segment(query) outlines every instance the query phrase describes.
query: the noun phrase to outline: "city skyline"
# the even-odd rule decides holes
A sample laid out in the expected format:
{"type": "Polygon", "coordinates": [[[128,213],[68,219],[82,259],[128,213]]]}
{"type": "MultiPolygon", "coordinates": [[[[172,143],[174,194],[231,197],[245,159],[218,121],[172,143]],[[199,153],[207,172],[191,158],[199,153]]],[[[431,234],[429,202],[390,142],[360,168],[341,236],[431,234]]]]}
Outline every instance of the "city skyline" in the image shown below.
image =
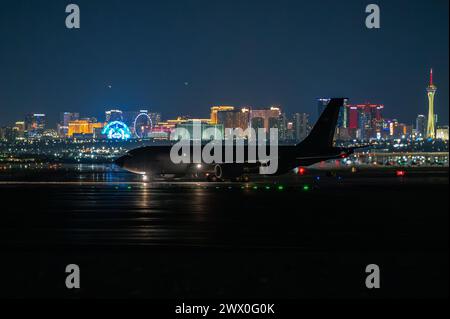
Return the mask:
{"type": "MultiPolygon", "coordinates": [[[[105,123],[109,122],[107,117],[104,113],[107,108],[100,111],[103,115],[98,116],[91,113],[81,113],[77,110],[65,110],[57,112],[59,120],[54,123],[46,123],[47,128],[55,129],[61,122],[61,116],[65,113],[71,113],[82,114],[81,118],[102,118],[104,115],[105,123]]],[[[16,122],[21,121],[28,116],[35,114],[43,115],[47,117],[54,118],[54,114],[28,112],[20,117],[20,116],[12,123],[0,123],[0,126],[9,126],[16,122]]],[[[125,109],[117,105],[110,109],[112,112],[114,108],[120,111],[129,112],[136,112],[137,110],[145,108],[144,106],[129,106],[125,109]]],[[[436,109],[434,107],[433,109],[435,121],[433,123],[434,127],[438,119],[440,123],[436,126],[443,125],[448,125],[448,118],[443,119],[439,117],[440,113],[436,113],[436,109]]],[[[268,109],[272,107],[283,107],[280,105],[268,105],[259,107],[255,107],[245,104],[247,105],[238,105],[233,107],[241,108],[268,109]]],[[[410,122],[404,121],[406,123],[413,124],[416,120],[418,115],[427,114],[429,113],[429,103],[423,111],[424,112],[416,114],[414,118],[410,122]]],[[[202,118],[204,114],[203,112],[201,116],[192,116],[192,114],[178,114],[174,115],[174,118],[183,117],[194,118],[202,118]]],[[[379,104],[367,99],[355,103],[351,103],[355,105],[368,104],[379,104]]],[[[293,115],[297,113],[315,114],[314,111],[310,113],[305,111],[302,109],[297,109],[289,113],[293,115]]],[[[393,114],[391,109],[390,118],[395,119],[401,119],[398,115],[393,114]]],[[[155,108],[151,108],[151,111],[161,114],[161,111],[155,108]]],[[[316,101],[314,102],[326,100],[327,98],[320,97],[314,100],[316,101]]],[[[433,78],[432,76],[433,69],[431,69],[431,82],[433,78]]],[[[214,106],[208,106],[207,109],[210,107],[216,107],[214,106]]],[[[202,112],[199,109],[197,113],[202,112]]],[[[433,93],[433,101],[435,99],[433,93]]],[[[435,126],[433,130],[437,130],[435,126]]],[[[429,88],[427,87],[427,93],[429,88]]],[[[380,104],[384,107],[384,104],[380,104]]]]}
{"type": "MultiPolygon", "coordinates": [[[[81,113],[77,110],[65,110],[57,112],[59,120],[54,123],[50,123],[46,122],[46,128],[50,128],[53,129],[63,122],[66,122],[65,117],[66,114],[76,114],[78,119],[86,119],[90,118],[98,120],[100,122],[108,123],[110,121],[108,113],[115,112],[133,113],[148,112],[149,108],[143,111],[144,107],[132,106],[125,109],[119,106],[115,106],[115,108],[104,108],[100,117],[91,113],[81,113]]],[[[284,110],[281,105],[269,105],[257,107],[246,105],[233,105],[221,106],[213,105],[206,108],[206,109],[211,111],[216,108],[222,108],[226,110],[237,108],[259,110],[269,109],[274,107],[284,110]]],[[[347,100],[348,105],[353,105],[357,107],[365,105],[379,105],[384,111],[384,104],[375,103],[367,99],[352,104],[350,99],[347,100]]],[[[9,126],[15,123],[21,122],[29,116],[35,115],[47,117],[50,114],[29,112],[19,117],[12,123],[7,123],[9,126]]],[[[319,102],[318,115],[321,113],[326,105],[329,98],[322,97],[315,99],[315,102],[319,102]]],[[[177,114],[172,118],[183,118],[192,119],[205,118],[205,113],[203,112],[201,116],[192,116],[192,114],[177,114]]],[[[430,83],[427,89],[428,95],[430,86],[435,87],[433,80],[433,71],[431,68],[430,73],[430,83]]],[[[415,115],[416,117],[409,123],[411,124],[415,122],[418,116],[429,113],[429,104],[426,111],[415,115]]],[[[295,110],[288,115],[294,115],[298,113],[314,114],[314,112],[309,113],[302,110],[295,110]]],[[[162,112],[157,109],[151,108],[151,112],[155,112],[161,116],[162,112]]],[[[391,116],[388,118],[399,120],[400,118],[391,112],[391,116]]],[[[433,124],[438,118],[439,114],[434,111],[434,119],[433,124]]],[[[448,122],[444,122],[440,121],[439,125],[448,125],[448,122]]],[[[349,115],[349,122],[350,120],[351,116],[349,115]]],[[[349,127],[353,126],[349,123],[349,127]]],[[[215,121],[211,118],[212,122],[215,121]]],[[[287,114],[285,111],[283,114],[287,114]]],[[[67,123],[63,124],[67,126],[67,123]]]]}
{"type": "Polygon", "coordinates": [[[385,1],[378,1],[382,11],[382,27],[378,30],[369,30],[364,27],[365,3],[351,0],[343,9],[339,4],[327,1],[316,4],[300,4],[290,1],[283,1],[277,4],[251,1],[222,3],[197,1],[194,5],[174,1],[170,4],[137,2],[121,13],[123,1],[90,3],[78,0],[82,13],[81,30],[69,30],[64,27],[64,2],[37,4],[20,1],[6,4],[0,19],[8,28],[1,28],[5,50],[0,53],[0,85],[1,126],[11,124],[31,112],[49,114],[48,123],[57,123],[60,112],[70,110],[99,117],[105,108],[120,107],[125,110],[135,107],[144,107],[163,112],[168,119],[180,114],[202,115],[205,107],[213,105],[281,105],[287,113],[303,112],[315,114],[315,99],[322,96],[349,96],[354,103],[369,101],[386,105],[387,117],[397,117],[408,123],[414,122],[418,114],[427,114],[427,99],[424,93],[429,69],[433,66],[435,82],[441,89],[435,96],[435,110],[442,123],[448,122],[448,90],[442,89],[448,87],[448,21],[444,13],[448,11],[448,1],[401,1],[404,6],[385,1]],[[433,25],[434,32],[428,32],[427,25],[433,25]],[[321,14],[308,15],[313,11],[321,14]]]}
{"type": "MultiPolygon", "coordinates": [[[[202,131],[209,128],[216,130],[215,138],[222,137],[237,128],[242,130],[239,137],[248,129],[264,128],[267,133],[270,128],[277,128],[280,140],[301,141],[307,136],[314,123],[310,122],[311,114],[302,112],[298,112],[287,114],[279,107],[252,108],[247,106],[242,108],[229,106],[211,106],[209,116],[196,117],[179,115],[173,119],[162,118],[161,113],[147,110],[123,111],[119,109],[105,110],[104,117],[100,119],[75,112],[63,112],[60,116],[60,121],[55,129],[48,125],[45,114],[27,114],[24,121],[16,121],[14,126],[0,127],[0,139],[5,139],[10,142],[15,140],[48,138],[99,139],[171,139],[175,129],[182,128],[191,131],[195,125],[200,125],[202,131]]],[[[434,138],[448,140],[448,126],[438,122],[437,117],[434,113],[432,119],[433,126],[438,123],[433,129],[433,136],[430,136],[429,126],[425,122],[431,123],[423,114],[418,114],[414,123],[404,123],[398,117],[392,118],[384,116],[385,105],[367,102],[356,104],[350,104],[348,99],[344,99],[344,103],[339,114],[336,129],[336,139],[343,141],[359,140],[414,139],[434,138]]],[[[330,98],[318,98],[317,111],[320,116],[329,102],[330,98]]],[[[204,139],[208,140],[210,136],[204,135],[204,139]]]]}

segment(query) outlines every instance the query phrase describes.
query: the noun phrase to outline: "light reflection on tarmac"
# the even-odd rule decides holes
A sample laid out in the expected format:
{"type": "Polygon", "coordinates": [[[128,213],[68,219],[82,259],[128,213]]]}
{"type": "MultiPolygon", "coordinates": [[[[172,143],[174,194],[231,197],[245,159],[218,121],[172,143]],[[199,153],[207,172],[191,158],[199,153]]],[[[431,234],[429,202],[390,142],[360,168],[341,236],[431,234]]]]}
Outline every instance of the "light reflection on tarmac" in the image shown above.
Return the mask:
{"type": "Polygon", "coordinates": [[[213,183],[179,180],[142,182],[138,176],[121,171],[109,171],[86,168],[82,170],[0,171],[0,193],[2,205],[0,221],[0,247],[3,258],[0,268],[6,276],[3,292],[8,296],[63,296],[69,293],[58,277],[68,263],[79,262],[83,268],[84,294],[97,298],[101,296],[192,297],[269,297],[276,298],[364,296],[364,266],[370,263],[380,264],[388,273],[383,282],[385,296],[448,296],[448,208],[448,169],[407,169],[404,177],[397,177],[394,169],[358,171],[337,171],[332,174],[322,171],[308,171],[305,176],[257,177],[248,183],[213,183]],[[32,287],[24,292],[23,287],[32,287]]]}
{"type": "MultiPolygon", "coordinates": [[[[344,242],[346,247],[359,247],[365,241],[370,243],[378,236],[393,237],[388,246],[402,245],[405,238],[426,246],[431,237],[443,235],[433,231],[430,236],[422,238],[423,225],[419,221],[424,217],[423,212],[428,209],[425,202],[418,203],[410,199],[426,197],[427,192],[435,201],[435,205],[448,206],[443,197],[448,189],[448,175],[445,169],[407,171],[406,176],[399,178],[392,169],[356,172],[342,171],[330,175],[321,171],[311,171],[303,176],[259,177],[248,183],[209,182],[180,180],[141,182],[138,176],[121,171],[110,172],[84,171],[57,171],[51,174],[36,171],[34,175],[28,172],[15,180],[11,178],[0,178],[0,188],[4,204],[1,236],[11,245],[138,245],[221,246],[233,245],[248,246],[306,247],[326,243],[326,248],[344,242]],[[385,222],[383,229],[392,228],[388,233],[379,233],[374,229],[375,236],[370,236],[363,231],[371,220],[373,215],[385,222]],[[409,223],[413,223],[411,229],[403,229],[409,223]],[[407,236],[397,231],[406,230],[407,236]],[[359,226],[353,229],[352,222],[359,226]],[[21,227],[25,220],[27,227],[21,227]]],[[[436,212],[441,219],[441,209],[436,212]]]]}

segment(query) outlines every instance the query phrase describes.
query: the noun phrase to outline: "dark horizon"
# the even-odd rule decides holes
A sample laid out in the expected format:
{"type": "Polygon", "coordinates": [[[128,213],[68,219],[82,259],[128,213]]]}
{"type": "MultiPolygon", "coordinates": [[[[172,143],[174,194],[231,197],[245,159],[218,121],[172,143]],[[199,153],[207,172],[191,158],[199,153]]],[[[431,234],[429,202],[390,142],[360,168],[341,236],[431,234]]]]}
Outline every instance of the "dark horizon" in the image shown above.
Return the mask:
{"type": "Polygon", "coordinates": [[[430,68],[434,69],[434,81],[438,88],[435,101],[435,111],[439,117],[439,125],[448,124],[449,87],[448,0],[423,1],[376,1],[381,9],[381,30],[369,30],[364,26],[366,1],[352,0],[344,4],[326,0],[309,3],[285,0],[274,3],[267,1],[177,1],[152,3],[144,1],[76,1],[81,10],[81,30],[65,29],[65,7],[69,2],[60,0],[35,3],[19,0],[3,4],[0,19],[2,50],[0,54],[0,91],[1,125],[10,125],[28,113],[47,113],[49,127],[54,127],[62,111],[80,112],[82,116],[93,116],[103,119],[105,109],[119,108],[125,111],[146,108],[169,118],[184,114],[200,117],[209,116],[209,106],[222,104],[261,107],[280,105],[285,113],[306,112],[315,117],[317,112],[315,98],[347,95],[352,103],[370,102],[385,104],[385,116],[408,124],[414,121],[417,114],[427,115],[426,87],[430,68]]]}

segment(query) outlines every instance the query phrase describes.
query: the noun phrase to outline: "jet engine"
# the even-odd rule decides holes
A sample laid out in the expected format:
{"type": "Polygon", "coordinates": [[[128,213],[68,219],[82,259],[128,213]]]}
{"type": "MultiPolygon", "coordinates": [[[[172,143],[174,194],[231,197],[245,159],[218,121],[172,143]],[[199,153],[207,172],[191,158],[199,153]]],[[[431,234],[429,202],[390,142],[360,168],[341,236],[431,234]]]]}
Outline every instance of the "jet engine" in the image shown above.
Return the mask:
{"type": "Polygon", "coordinates": [[[239,177],[243,175],[244,171],[244,166],[239,164],[216,164],[214,170],[214,174],[216,178],[221,179],[234,179],[239,177]]]}

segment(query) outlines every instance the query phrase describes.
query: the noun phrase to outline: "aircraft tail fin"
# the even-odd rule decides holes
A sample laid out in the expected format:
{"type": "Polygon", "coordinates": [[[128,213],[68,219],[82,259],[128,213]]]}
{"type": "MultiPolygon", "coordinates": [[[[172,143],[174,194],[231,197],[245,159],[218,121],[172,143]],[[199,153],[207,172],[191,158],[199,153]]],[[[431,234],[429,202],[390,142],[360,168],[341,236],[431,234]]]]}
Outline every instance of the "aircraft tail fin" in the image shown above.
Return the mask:
{"type": "Polygon", "coordinates": [[[309,147],[316,149],[322,149],[331,148],[333,145],[333,140],[335,132],[340,110],[343,105],[346,98],[332,98],[314,126],[312,130],[305,140],[304,140],[296,146],[309,147]]]}

